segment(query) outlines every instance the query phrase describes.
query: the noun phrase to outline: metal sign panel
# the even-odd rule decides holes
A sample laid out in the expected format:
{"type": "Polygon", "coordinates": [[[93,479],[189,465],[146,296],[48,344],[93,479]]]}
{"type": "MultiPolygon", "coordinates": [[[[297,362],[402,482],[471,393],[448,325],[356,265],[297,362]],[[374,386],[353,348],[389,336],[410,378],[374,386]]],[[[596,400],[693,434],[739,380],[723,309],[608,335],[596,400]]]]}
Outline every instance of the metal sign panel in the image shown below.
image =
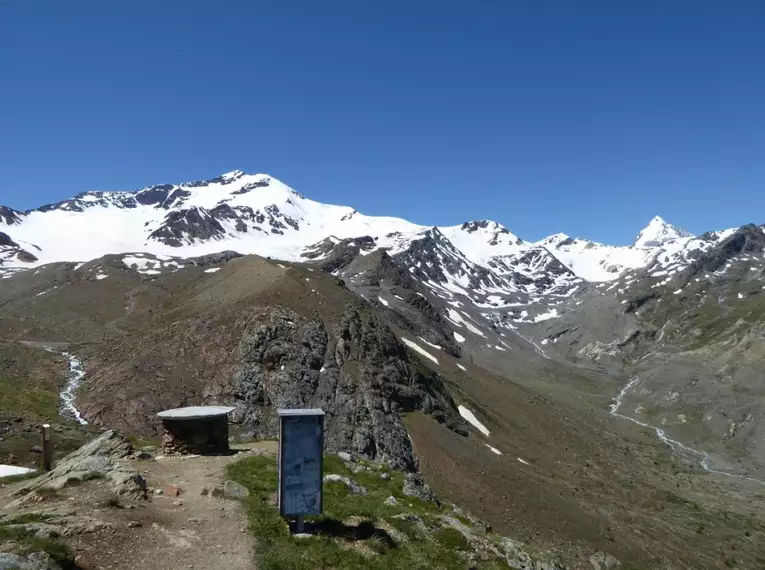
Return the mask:
{"type": "Polygon", "coordinates": [[[279,475],[279,487],[278,498],[281,515],[286,517],[308,515],[317,515],[322,512],[323,494],[323,411],[316,409],[308,410],[279,410],[280,422],[279,455],[278,471],[279,475]]]}

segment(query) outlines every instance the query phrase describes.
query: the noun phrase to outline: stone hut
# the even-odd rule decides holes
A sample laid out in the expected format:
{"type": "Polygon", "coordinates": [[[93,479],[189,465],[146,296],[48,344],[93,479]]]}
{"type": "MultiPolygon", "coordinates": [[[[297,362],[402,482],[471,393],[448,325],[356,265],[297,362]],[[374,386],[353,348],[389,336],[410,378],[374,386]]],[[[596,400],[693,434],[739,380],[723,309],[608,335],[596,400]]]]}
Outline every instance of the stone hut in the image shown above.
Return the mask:
{"type": "Polygon", "coordinates": [[[228,416],[235,408],[218,406],[194,406],[167,410],[157,413],[162,423],[162,440],[163,452],[167,455],[184,455],[189,454],[212,455],[229,453],[229,441],[228,416]]]}

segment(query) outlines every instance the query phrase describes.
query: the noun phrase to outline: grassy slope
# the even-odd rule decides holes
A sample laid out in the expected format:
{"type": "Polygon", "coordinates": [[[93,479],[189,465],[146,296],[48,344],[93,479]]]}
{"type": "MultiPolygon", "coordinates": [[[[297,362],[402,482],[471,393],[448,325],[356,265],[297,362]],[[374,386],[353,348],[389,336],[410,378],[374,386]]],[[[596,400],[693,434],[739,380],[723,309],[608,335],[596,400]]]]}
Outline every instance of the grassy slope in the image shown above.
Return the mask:
{"type": "MultiPolygon", "coordinates": [[[[306,539],[292,536],[285,521],[281,518],[274,503],[277,480],[275,459],[267,455],[246,459],[229,467],[229,476],[246,486],[252,492],[246,504],[252,531],[258,542],[256,556],[257,565],[260,570],[366,569],[379,570],[394,568],[421,568],[462,569],[470,567],[488,569],[509,567],[502,559],[488,555],[471,566],[466,559],[473,547],[459,530],[439,524],[439,517],[450,512],[446,507],[442,511],[434,504],[404,496],[402,492],[403,478],[402,473],[392,472],[389,480],[381,479],[379,467],[373,466],[369,470],[353,474],[336,456],[325,456],[324,472],[349,476],[368,490],[367,496],[351,494],[344,483],[330,482],[324,485],[324,515],[311,518],[307,524],[317,536],[306,539]],[[398,499],[399,505],[389,506],[383,503],[390,495],[398,499]],[[395,515],[417,515],[424,525],[415,520],[395,515]]],[[[470,521],[460,516],[462,524],[470,521]]]]}

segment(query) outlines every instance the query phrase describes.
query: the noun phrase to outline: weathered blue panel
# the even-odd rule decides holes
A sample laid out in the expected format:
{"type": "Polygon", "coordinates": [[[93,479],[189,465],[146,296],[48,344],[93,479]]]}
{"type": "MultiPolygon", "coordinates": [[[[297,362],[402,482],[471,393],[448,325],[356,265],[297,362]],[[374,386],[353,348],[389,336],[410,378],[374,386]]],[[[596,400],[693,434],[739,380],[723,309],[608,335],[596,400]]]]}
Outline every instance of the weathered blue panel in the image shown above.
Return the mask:
{"type": "Polygon", "coordinates": [[[322,511],[323,449],[323,414],[307,414],[283,413],[280,409],[280,419],[281,423],[279,452],[279,499],[280,511],[283,516],[319,515],[322,511]]]}

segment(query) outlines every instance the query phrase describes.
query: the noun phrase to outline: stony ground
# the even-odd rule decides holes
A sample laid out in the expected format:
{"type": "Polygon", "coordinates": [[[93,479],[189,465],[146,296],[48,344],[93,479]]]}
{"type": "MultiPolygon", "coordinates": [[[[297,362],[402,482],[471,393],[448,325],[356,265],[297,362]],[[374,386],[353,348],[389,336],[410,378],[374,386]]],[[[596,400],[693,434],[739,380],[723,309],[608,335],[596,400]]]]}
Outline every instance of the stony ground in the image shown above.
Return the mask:
{"type": "Polygon", "coordinates": [[[252,569],[253,540],[247,531],[247,521],[237,501],[202,495],[203,489],[211,489],[223,481],[225,468],[236,456],[218,456],[214,457],[167,457],[151,462],[141,462],[135,465],[143,474],[152,489],[169,490],[176,488],[182,489],[181,496],[154,495],[152,490],[149,502],[134,509],[111,509],[110,513],[126,525],[141,523],[120,541],[110,541],[99,535],[81,535],[73,545],[75,551],[82,551],[77,560],[84,568],[93,569],[143,568],[148,570],[161,569],[182,569],[209,570],[224,568],[235,570],[252,569]]]}
{"type": "MultiPolygon", "coordinates": [[[[9,517],[47,518],[42,524],[64,522],[60,527],[65,542],[70,548],[77,566],[85,570],[140,568],[149,570],[182,569],[253,569],[254,538],[247,532],[248,523],[240,504],[235,500],[217,495],[225,477],[225,466],[251,452],[252,445],[236,446],[239,455],[204,457],[163,457],[147,460],[128,459],[121,462],[124,467],[138,471],[147,481],[148,488],[147,499],[117,497],[108,479],[98,479],[79,485],[68,486],[53,494],[46,494],[42,500],[29,502],[21,507],[13,508],[13,492],[25,483],[17,483],[0,490],[2,513],[9,517]]],[[[263,452],[272,453],[276,446],[267,443],[256,446],[263,452]]]]}

